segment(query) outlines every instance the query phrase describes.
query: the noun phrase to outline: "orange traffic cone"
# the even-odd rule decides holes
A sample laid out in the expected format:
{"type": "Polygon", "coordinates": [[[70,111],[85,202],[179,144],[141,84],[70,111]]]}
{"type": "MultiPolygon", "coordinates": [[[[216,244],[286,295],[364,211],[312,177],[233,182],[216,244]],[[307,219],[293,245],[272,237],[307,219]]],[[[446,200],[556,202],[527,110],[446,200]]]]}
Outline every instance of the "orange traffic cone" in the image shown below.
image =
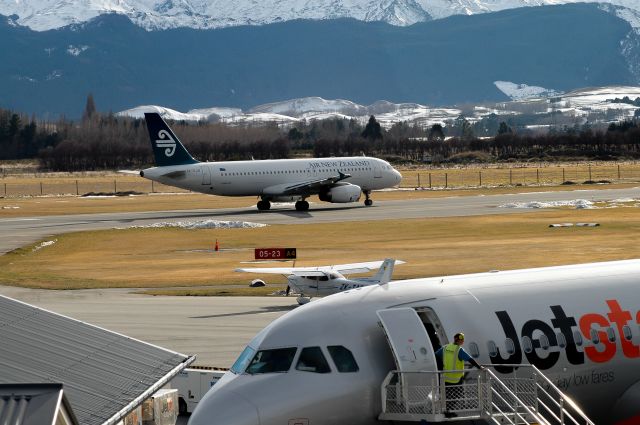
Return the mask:
{"type": "Polygon", "coordinates": [[[216,252],[219,251],[219,244],[217,238],[216,240],[214,249],[216,252]]]}

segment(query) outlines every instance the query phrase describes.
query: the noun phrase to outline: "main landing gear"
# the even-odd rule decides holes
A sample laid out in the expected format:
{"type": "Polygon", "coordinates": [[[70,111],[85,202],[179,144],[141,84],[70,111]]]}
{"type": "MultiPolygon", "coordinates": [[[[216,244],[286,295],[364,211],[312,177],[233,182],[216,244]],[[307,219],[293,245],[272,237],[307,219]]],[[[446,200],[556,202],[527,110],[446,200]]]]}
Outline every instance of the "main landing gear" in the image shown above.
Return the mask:
{"type": "Polygon", "coordinates": [[[257,204],[257,206],[258,210],[263,211],[269,210],[271,206],[271,203],[267,200],[260,200],[257,204]]]}
{"type": "Polygon", "coordinates": [[[364,202],[364,205],[366,206],[370,206],[374,203],[373,202],[370,198],[370,191],[364,191],[364,193],[366,198],[364,202]]]}
{"type": "Polygon", "coordinates": [[[300,200],[295,203],[295,207],[297,211],[307,211],[309,208],[309,204],[308,202],[304,200],[300,200]]]}

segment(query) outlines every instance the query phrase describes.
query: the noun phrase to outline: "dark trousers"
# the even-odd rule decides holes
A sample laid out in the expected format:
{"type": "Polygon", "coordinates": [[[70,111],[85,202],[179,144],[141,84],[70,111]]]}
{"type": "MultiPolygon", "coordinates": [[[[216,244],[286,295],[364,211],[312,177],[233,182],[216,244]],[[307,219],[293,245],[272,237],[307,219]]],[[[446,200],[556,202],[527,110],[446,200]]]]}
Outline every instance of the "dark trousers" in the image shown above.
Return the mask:
{"type": "Polygon", "coordinates": [[[463,397],[463,393],[462,380],[455,383],[449,383],[445,382],[446,409],[448,411],[458,410],[463,408],[463,401],[461,400],[463,397]]]}

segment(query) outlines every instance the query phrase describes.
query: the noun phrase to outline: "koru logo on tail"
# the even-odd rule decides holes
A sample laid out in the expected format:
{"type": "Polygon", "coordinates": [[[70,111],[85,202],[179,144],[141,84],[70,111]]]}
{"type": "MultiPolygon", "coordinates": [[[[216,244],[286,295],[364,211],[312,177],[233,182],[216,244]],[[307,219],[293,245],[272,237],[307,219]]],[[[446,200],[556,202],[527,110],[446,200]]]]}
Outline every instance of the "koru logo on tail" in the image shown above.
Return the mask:
{"type": "Polygon", "coordinates": [[[163,129],[158,132],[158,139],[155,141],[158,148],[165,148],[164,153],[167,157],[171,157],[175,153],[176,147],[176,141],[172,137],[169,132],[163,129]]]}

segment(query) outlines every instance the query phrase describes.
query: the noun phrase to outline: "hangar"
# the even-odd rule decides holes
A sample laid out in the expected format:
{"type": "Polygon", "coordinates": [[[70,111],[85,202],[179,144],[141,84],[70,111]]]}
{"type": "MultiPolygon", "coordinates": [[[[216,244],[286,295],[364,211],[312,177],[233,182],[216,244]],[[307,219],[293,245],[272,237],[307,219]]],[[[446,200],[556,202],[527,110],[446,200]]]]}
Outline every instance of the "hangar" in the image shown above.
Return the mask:
{"type": "MultiPolygon", "coordinates": [[[[0,379],[0,384],[61,384],[69,406],[79,425],[110,425],[115,424],[173,378],[176,374],[193,362],[195,357],[178,353],[77,320],[64,316],[0,295],[0,379]]],[[[0,404],[0,417],[4,405],[0,404]]]]}

